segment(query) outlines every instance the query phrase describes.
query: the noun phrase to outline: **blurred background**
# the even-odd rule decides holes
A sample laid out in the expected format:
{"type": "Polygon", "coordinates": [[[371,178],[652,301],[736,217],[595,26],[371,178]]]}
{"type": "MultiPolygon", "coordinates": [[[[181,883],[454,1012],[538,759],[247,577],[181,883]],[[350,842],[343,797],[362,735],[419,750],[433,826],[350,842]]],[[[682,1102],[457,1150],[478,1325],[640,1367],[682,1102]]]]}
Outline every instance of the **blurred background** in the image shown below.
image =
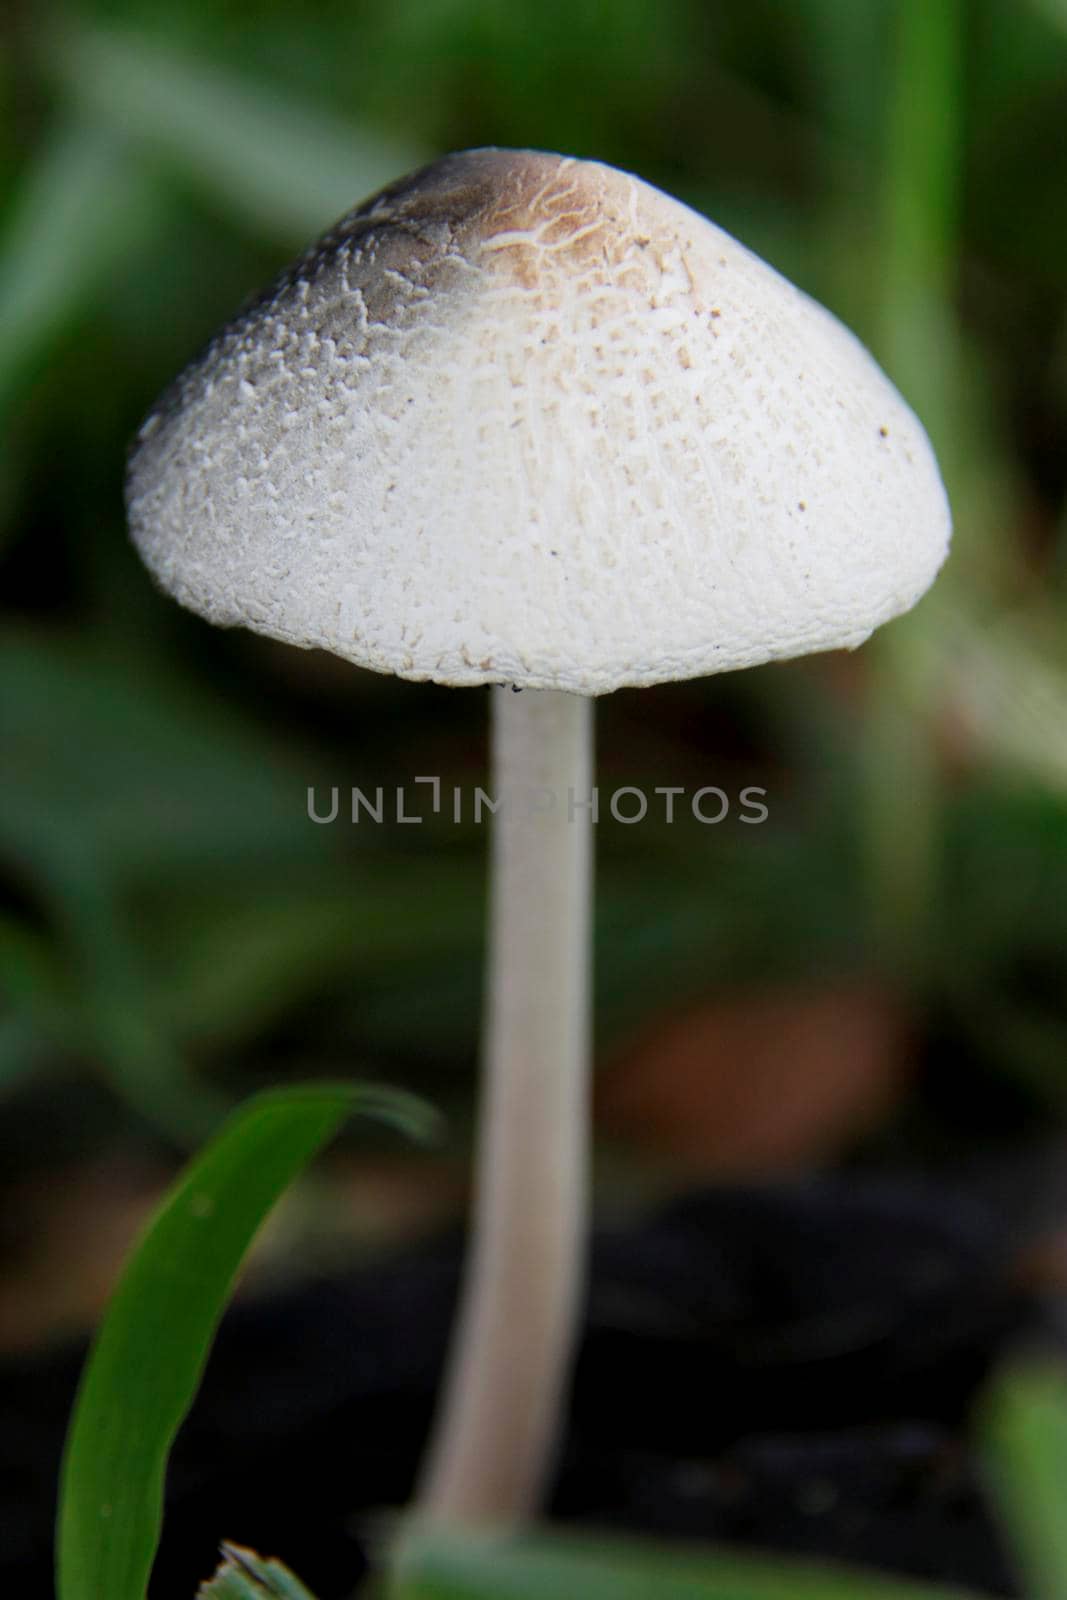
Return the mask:
{"type": "MultiPolygon", "coordinates": [[[[356,1128],[272,1229],[261,1272],[388,1252],[462,1215],[482,967],[485,831],[428,815],[420,827],[347,822],[344,796],[432,774],[469,789],[485,779],[486,694],[402,683],[244,633],[216,631],[154,592],[124,533],[123,476],[126,445],[156,394],[237,307],[337,216],[392,177],[448,150],[489,143],[558,150],[627,167],[709,215],[836,312],[866,341],[925,422],[941,460],[957,526],[952,560],[926,601],[862,650],[610,697],[598,706],[601,786],[765,787],[768,821],[600,823],[597,929],[598,1149],[601,1216],[623,1222],[687,1186],[830,1172],[972,1174],[1059,1142],[1067,1116],[1067,27],[1066,0],[318,0],[88,0],[62,8],[9,1],[0,18],[0,561],[0,1351],[21,1358],[90,1324],[146,1204],[233,1102],[265,1083],[353,1075],[416,1089],[449,1115],[446,1143],[429,1154],[356,1128]],[[331,785],[343,794],[336,824],[308,821],[308,786],[326,810],[331,785]]],[[[1059,1272],[1055,1225],[1041,1270],[1059,1272]]]]}

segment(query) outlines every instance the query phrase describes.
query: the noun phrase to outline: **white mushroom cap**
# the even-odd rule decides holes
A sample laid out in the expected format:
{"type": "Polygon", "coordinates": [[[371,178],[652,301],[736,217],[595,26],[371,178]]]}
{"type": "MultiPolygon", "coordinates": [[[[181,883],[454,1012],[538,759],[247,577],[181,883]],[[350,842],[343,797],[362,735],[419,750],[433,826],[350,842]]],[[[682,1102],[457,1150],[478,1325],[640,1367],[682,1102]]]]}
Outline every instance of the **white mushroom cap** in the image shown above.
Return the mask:
{"type": "Polygon", "coordinates": [[[935,460],[922,427],[860,343],[835,319],[714,224],[641,181],[604,165],[543,154],[486,149],[450,156],[395,184],[345,218],[213,341],[144,422],[130,465],[129,508],[134,541],[164,589],[208,619],[333,652],[370,669],[452,684],[504,682],[594,694],[860,643],[879,624],[913,606],[947,554],[951,518],[935,460]]]}

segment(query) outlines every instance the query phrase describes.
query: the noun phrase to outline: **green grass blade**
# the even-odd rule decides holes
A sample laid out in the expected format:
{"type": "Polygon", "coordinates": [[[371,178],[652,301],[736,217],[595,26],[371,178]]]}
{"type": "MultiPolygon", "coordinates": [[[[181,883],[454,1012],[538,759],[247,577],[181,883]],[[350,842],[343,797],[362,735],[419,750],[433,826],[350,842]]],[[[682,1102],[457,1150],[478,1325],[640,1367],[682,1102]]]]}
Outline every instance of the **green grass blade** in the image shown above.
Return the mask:
{"type": "MultiPolygon", "coordinates": [[[[965,18],[960,0],[897,0],[891,8],[891,46],[888,63],[880,267],[877,279],[879,336],[876,346],[890,376],[918,411],[938,451],[951,486],[959,390],[958,333],[952,295],[956,275],[963,142],[961,116],[965,18]]],[[[870,683],[864,745],[864,842],[874,938],[880,959],[909,982],[919,981],[929,964],[934,931],[929,908],[936,903],[941,826],[939,780],[926,709],[934,702],[934,681],[916,673],[932,623],[929,607],[876,637],[866,657],[870,683]]]]}
{"type": "Polygon", "coordinates": [[[142,1600],[159,1537],[165,1467],[170,1447],[198,1387],[212,1339],[242,1260],[259,1227],[283,1192],[349,1114],[364,1113],[383,1119],[416,1136],[429,1134],[433,1113],[411,1097],[374,1087],[328,1086],[265,1092],[236,1114],[176,1183],[147,1228],[126,1267],[98,1335],[84,1373],[69,1433],[62,1472],[57,1550],[59,1600],[142,1600]]]}
{"type": "Polygon", "coordinates": [[[703,1549],[698,1551],[620,1540],[579,1540],[571,1537],[545,1536],[492,1540],[432,1532],[410,1533],[402,1545],[400,1574],[390,1600],[570,1600],[575,1595],[587,1600],[688,1600],[965,1600],[963,1590],[882,1577],[874,1573],[703,1549]]]}
{"type": "Polygon", "coordinates": [[[1067,1369],[1050,1361],[1017,1366],[1000,1375],[992,1387],[983,1416],[985,1453],[1001,1519],[1031,1600],[1067,1600],[1067,1369]]]}
{"type": "Polygon", "coordinates": [[[952,300],[957,258],[963,142],[961,119],[965,16],[960,0],[901,0],[894,12],[893,73],[889,102],[885,161],[883,250],[880,289],[882,320],[881,348],[890,374],[917,408],[937,448],[943,453],[950,441],[958,409],[957,332],[952,300]]]}

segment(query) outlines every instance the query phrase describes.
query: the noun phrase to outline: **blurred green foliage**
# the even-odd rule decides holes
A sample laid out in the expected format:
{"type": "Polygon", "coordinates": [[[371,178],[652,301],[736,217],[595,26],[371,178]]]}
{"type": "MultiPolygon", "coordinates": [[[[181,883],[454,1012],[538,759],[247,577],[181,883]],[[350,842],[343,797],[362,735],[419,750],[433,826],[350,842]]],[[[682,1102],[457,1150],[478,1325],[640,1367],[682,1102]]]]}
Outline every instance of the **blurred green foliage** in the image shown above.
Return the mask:
{"type": "Polygon", "coordinates": [[[560,1600],[580,1594],[584,1600],[644,1600],[654,1594],[658,1600],[977,1600],[977,1596],[958,1588],[893,1579],[849,1567],[757,1557],[707,1549],[685,1550],[638,1540],[586,1539],[550,1534],[505,1541],[430,1533],[423,1539],[416,1538],[399,1582],[389,1592],[390,1600],[560,1600]]]}
{"type": "Polygon", "coordinates": [[[1026,1594],[1034,1600],[1056,1600],[1067,1591],[1067,1526],[1063,1514],[1064,1481],[1067,1476],[1067,1376],[1060,1361],[1030,1357],[1027,1361],[1017,1360],[997,1376],[985,1397],[982,1418],[987,1471],[1004,1530],[1010,1541],[1026,1594]]]}
{"type": "Polygon", "coordinates": [[[1051,0],[393,0],[83,1],[60,8],[11,5],[0,20],[0,514],[4,609],[0,625],[0,1095],[9,1116],[52,1085],[104,1084],[106,1105],[185,1141],[198,1138],[239,1091],[279,1079],[372,1073],[462,1104],[469,1094],[477,1032],[484,839],[474,826],[315,827],[305,816],[307,786],[396,785],[424,772],[469,785],[483,780],[484,696],[387,681],[250,636],[219,634],[156,595],[126,543],[121,492],[126,444],[150,401],[206,338],[307,239],[381,182],[445,149],[487,143],[561,149],[627,166],[706,211],[845,317],[872,346],[927,421],[942,458],[959,529],[952,564],[922,608],[850,664],[823,660],[613,697],[600,708],[603,783],[765,783],[771,820],[761,829],[602,825],[597,953],[601,1037],[609,1044],[661,1009],[735,985],[875,970],[909,999],[933,1078],[949,1087],[924,1108],[942,1135],[998,1129],[1005,1093],[1024,1117],[1061,1106],[1067,1081],[1067,657],[1064,646],[1067,464],[1067,11],[1051,0]]]}

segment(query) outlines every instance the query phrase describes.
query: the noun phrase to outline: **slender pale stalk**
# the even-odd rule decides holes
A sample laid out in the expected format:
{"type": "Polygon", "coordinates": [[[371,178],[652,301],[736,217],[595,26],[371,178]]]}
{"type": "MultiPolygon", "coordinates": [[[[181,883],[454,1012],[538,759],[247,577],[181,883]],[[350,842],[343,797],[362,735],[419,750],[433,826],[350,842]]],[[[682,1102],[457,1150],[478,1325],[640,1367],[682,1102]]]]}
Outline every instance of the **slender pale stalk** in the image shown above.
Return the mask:
{"type": "Polygon", "coordinates": [[[487,1005],[473,1226],[461,1304],[440,1408],[416,1509],[417,1517],[455,1524],[513,1525],[536,1510],[553,1460],[572,1363],[583,1286],[587,1211],[590,1029],[589,972],[591,865],[592,700],[555,691],[492,690],[492,789],[501,806],[493,821],[487,1005]]]}

